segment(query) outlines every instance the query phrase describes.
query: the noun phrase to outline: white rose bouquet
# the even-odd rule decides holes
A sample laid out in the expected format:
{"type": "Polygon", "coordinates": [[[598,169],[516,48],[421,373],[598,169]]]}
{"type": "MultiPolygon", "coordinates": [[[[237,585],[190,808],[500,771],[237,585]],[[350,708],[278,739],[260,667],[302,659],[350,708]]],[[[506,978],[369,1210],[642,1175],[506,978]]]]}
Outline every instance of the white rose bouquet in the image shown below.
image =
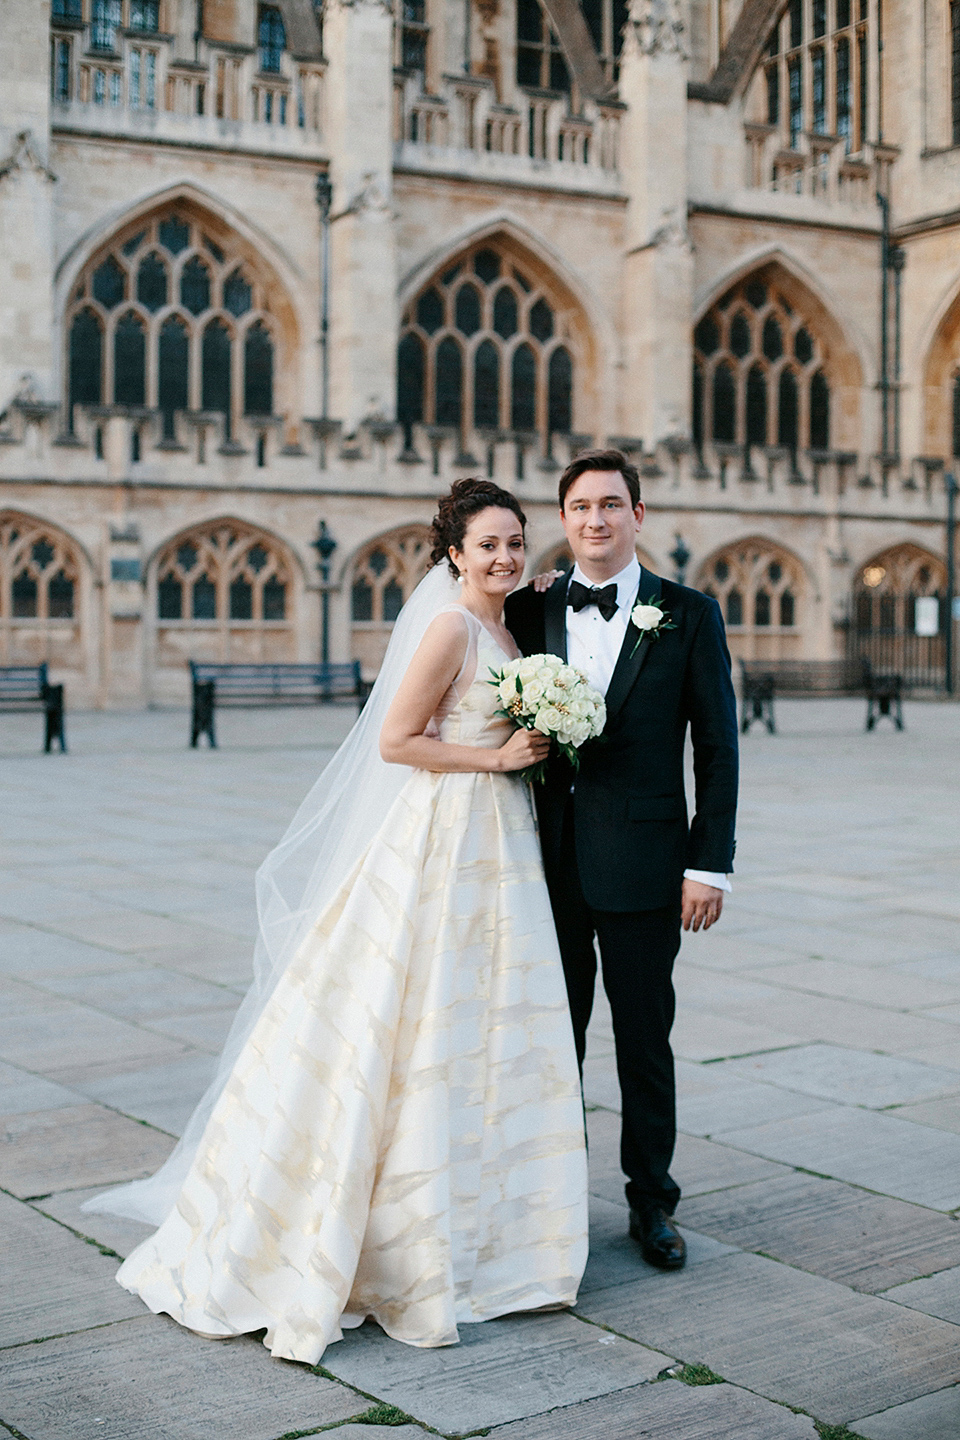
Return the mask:
{"type": "MultiPolygon", "coordinates": [[[[539,654],[510,661],[500,672],[492,670],[490,683],[497,688],[502,706],[498,713],[509,718],[522,728],[536,730],[556,741],[575,769],[579,766],[578,748],[587,740],[600,735],[606,722],[606,709],[603,695],[590,687],[584,675],[557,656],[550,654],[539,654]]],[[[523,779],[542,782],[546,772],[546,761],[520,772],[523,779]]]]}

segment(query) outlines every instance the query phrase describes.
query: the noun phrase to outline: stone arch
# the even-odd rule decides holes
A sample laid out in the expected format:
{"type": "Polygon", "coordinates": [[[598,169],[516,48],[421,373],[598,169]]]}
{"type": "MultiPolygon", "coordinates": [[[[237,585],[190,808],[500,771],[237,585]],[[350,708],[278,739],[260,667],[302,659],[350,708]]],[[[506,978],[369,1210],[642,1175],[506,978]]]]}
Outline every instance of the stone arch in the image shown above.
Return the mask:
{"type": "Polygon", "coordinates": [[[766,249],[745,259],[712,285],[695,312],[695,333],[708,316],[724,309],[724,305],[754,281],[764,284],[800,319],[794,330],[803,325],[815,339],[830,389],[830,449],[858,449],[861,444],[861,400],[866,368],[864,339],[848,317],[841,318],[843,304],[824,293],[813,275],[807,274],[805,267],[779,249],[766,249]]]}
{"type": "Polygon", "coordinates": [[[222,662],[280,662],[297,660],[298,617],[303,587],[303,569],[288,545],[263,527],[229,515],[196,523],[178,532],[155,550],[147,565],[147,611],[153,643],[153,671],[159,699],[183,694],[187,662],[192,659],[222,662]]]}
{"type": "Polygon", "coordinates": [[[593,330],[583,304],[562,275],[502,226],[484,229],[467,243],[449,249],[436,265],[419,267],[412,281],[404,286],[398,359],[398,420],[409,428],[416,422],[455,428],[465,449],[482,450],[495,436],[513,433],[536,441],[542,453],[549,453],[553,434],[571,434],[596,419],[597,353],[593,330]]]}
{"type": "MultiPolygon", "coordinates": [[[[70,329],[75,315],[83,310],[96,317],[103,333],[102,388],[112,396],[113,326],[122,315],[135,314],[148,330],[145,388],[146,404],[157,409],[157,389],[159,330],[170,316],[180,315],[190,328],[190,366],[200,367],[192,331],[198,319],[177,303],[178,297],[172,289],[165,304],[152,310],[140,304],[136,291],[138,268],[153,250],[164,260],[170,286],[175,286],[188,260],[199,257],[211,270],[214,307],[242,342],[247,330],[259,324],[267,330],[275,349],[273,410],[298,416],[303,362],[301,336],[309,332],[310,318],[304,307],[305,278],[273,241],[236,211],[194,185],[181,184],[155,192],[120,214],[114,214],[81,239],[61,262],[57,274],[57,313],[61,317],[63,341],[60,358],[64,392],[70,387],[70,329]],[[125,277],[122,301],[108,312],[90,295],[91,277],[111,256],[125,277]],[[238,267],[250,281],[256,304],[239,315],[224,303],[222,289],[238,267]],[[179,218],[191,231],[187,252],[167,253],[158,239],[158,225],[171,217],[179,218]],[[144,242],[139,249],[131,243],[140,235],[144,242]]],[[[242,366],[234,365],[235,419],[244,407],[242,366]]],[[[195,405],[199,382],[191,375],[190,409],[195,405]]]]}
{"type": "Polygon", "coordinates": [[[942,557],[913,542],[902,542],[884,549],[858,568],[854,581],[851,608],[850,640],[854,654],[869,660],[875,670],[899,673],[907,685],[940,688],[945,678],[945,638],[948,622],[946,596],[947,569],[942,557]],[[930,601],[936,633],[917,633],[918,619],[930,620],[930,601]],[[918,615],[918,602],[926,600],[926,615],[918,615]]]}
{"type": "Polygon", "coordinates": [[[361,661],[366,674],[375,674],[379,669],[393,625],[401,608],[430,567],[431,537],[430,526],[412,523],[384,533],[366,542],[345,566],[344,578],[349,597],[352,655],[361,661]]]}
{"type": "Polygon", "coordinates": [[[695,587],[717,600],[724,616],[731,652],[736,658],[751,659],[795,658],[804,653],[804,639],[813,632],[813,608],[817,591],[804,564],[794,552],[766,536],[749,536],[718,548],[702,562],[696,574],[695,587]]]}
{"type": "Polygon", "coordinates": [[[933,456],[956,457],[960,448],[960,285],[956,285],[950,298],[943,307],[933,329],[922,364],[923,384],[923,437],[924,453],[933,456]]]}
{"type": "Polygon", "coordinates": [[[88,557],[80,544],[58,526],[39,517],[11,509],[0,509],[0,664],[37,664],[45,662],[58,670],[82,670],[91,569],[88,557]]]}

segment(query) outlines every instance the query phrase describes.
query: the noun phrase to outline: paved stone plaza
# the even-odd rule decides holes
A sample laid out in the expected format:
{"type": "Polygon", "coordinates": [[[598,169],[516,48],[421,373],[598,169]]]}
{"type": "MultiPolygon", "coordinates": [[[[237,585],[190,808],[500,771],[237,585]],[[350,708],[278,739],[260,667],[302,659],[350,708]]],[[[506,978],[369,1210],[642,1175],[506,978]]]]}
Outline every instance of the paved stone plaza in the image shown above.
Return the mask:
{"type": "Polygon", "coordinates": [[[369,1324],[329,1349],[319,1372],[272,1360],[256,1339],[208,1343],[151,1314],[113,1282],[117,1262],[145,1232],[139,1226],[79,1212],[88,1194],[158,1166],[204,1087],[250,969],[253,871],[352,718],[345,711],[225,713],[217,752],[187,750],[185,713],[68,715],[69,755],[39,755],[37,716],[0,719],[0,804],[4,865],[0,880],[0,1429],[26,1440],[271,1440],[335,1428],[337,1440],[489,1433],[499,1440],[785,1440],[852,1433],[870,1440],[955,1440],[960,1431],[960,857],[960,712],[955,706],[908,704],[906,732],[863,735],[861,702],[784,702],[779,735],[746,738],[736,891],[717,931],[685,941],[678,977],[680,1139],[675,1167],[691,1261],[681,1274],[647,1268],[628,1239],[617,1157],[618,1102],[608,1015],[598,1008],[587,1069],[593,1195],[591,1257],[576,1313],[516,1317],[464,1330],[461,1346],[423,1352],[390,1341],[369,1324]]]}

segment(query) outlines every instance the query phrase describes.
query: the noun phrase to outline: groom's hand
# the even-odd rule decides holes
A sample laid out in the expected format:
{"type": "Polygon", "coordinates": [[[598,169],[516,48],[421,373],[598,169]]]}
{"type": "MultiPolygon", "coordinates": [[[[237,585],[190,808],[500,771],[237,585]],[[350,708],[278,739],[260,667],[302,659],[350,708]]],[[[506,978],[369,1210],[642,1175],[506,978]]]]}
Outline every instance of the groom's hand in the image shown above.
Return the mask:
{"type": "Polygon", "coordinates": [[[710,928],[721,916],[724,892],[719,889],[685,877],[682,883],[682,927],[684,931],[706,929],[710,928]]]}

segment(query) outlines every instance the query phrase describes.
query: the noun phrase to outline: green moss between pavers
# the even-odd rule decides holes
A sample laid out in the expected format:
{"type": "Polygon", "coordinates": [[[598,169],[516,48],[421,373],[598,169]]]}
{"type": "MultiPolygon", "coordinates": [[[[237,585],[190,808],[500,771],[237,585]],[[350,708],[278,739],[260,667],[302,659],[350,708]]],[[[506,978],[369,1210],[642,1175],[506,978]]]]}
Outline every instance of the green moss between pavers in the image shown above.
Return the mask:
{"type": "Polygon", "coordinates": [[[832,1425],[815,1420],[814,1425],[820,1440],[862,1440],[859,1436],[844,1425],[832,1425]]]}

